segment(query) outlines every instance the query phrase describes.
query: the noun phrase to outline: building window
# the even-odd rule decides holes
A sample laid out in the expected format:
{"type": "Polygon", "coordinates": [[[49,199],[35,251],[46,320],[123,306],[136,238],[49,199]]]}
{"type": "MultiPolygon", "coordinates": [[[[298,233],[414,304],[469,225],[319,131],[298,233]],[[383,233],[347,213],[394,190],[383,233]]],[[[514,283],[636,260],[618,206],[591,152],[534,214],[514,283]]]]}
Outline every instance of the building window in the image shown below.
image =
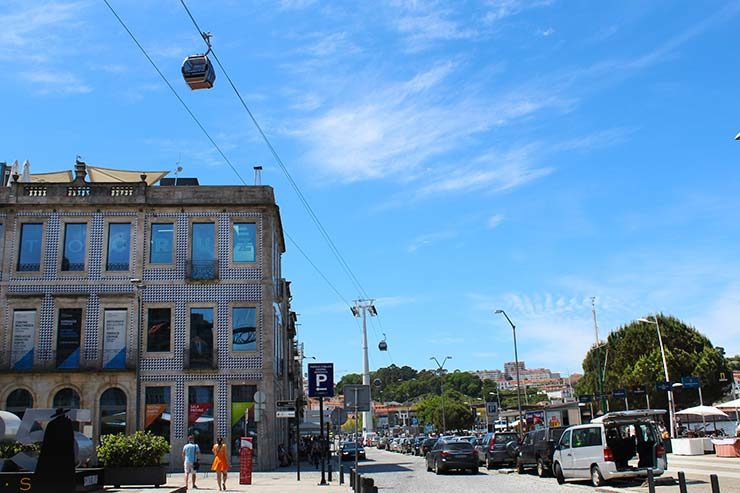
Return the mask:
{"type": "Polygon", "coordinates": [[[73,389],[69,388],[65,388],[56,393],[53,399],[53,407],[57,408],[61,407],[67,409],[80,409],[80,397],[78,393],[73,389]]]}
{"type": "Polygon", "coordinates": [[[189,368],[214,368],[213,328],[214,316],[214,308],[192,308],[190,311],[190,334],[189,359],[189,368]]]}
{"type": "Polygon", "coordinates": [[[125,394],[121,389],[115,388],[110,388],[103,393],[100,399],[100,435],[117,434],[126,434],[126,409],[127,399],[125,394]]]}
{"type": "Polygon", "coordinates": [[[234,307],[232,310],[232,351],[254,351],[257,349],[256,338],[256,308],[252,307],[234,307]]]}
{"type": "Polygon", "coordinates": [[[171,308],[149,308],[148,313],[147,342],[147,352],[166,352],[170,351],[171,331],[171,308]]]}
{"type": "Polygon", "coordinates": [[[192,223],[191,252],[190,278],[194,280],[208,280],[217,278],[217,263],[215,253],[215,223],[192,223]]]}
{"type": "Polygon", "coordinates": [[[7,396],[5,409],[22,419],[26,409],[33,408],[33,399],[31,394],[28,390],[22,389],[15,389],[7,396]]]}
{"type": "Polygon", "coordinates": [[[155,223],[151,225],[150,254],[149,262],[153,264],[172,264],[174,255],[174,223],[155,223]]]}
{"type": "Polygon", "coordinates": [[[124,309],[105,309],[103,316],[103,368],[108,369],[121,369],[125,368],[126,358],[126,330],[128,323],[128,310],[124,309]]]}
{"type": "Polygon", "coordinates": [[[214,437],[214,398],[213,386],[190,386],[188,389],[188,429],[187,434],[195,436],[195,442],[203,453],[207,453],[215,442],[214,437]]]}
{"type": "Polygon", "coordinates": [[[256,225],[253,223],[233,223],[233,239],[232,243],[233,251],[233,262],[237,263],[246,262],[256,262],[256,225]]]}
{"type": "Polygon", "coordinates": [[[108,228],[108,239],[106,269],[108,271],[128,271],[130,258],[130,235],[131,223],[109,223],[108,228]]]}
{"type": "Polygon", "coordinates": [[[61,271],[83,271],[85,268],[86,238],[87,223],[66,223],[64,230],[64,244],[61,271]]]}
{"type": "Polygon", "coordinates": [[[258,388],[254,385],[234,385],[231,389],[232,396],[231,403],[231,430],[230,439],[232,446],[232,455],[239,456],[240,442],[240,437],[251,437],[254,439],[253,446],[256,446],[257,431],[254,416],[254,395],[258,388]]]}
{"type": "Polygon", "coordinates": [[[170,408],[171,400],[171,391],[170,387],[147,387],[145,393],[145,430],[149,431],[155,435],[162,436],[169,442],[170,440],[170,434],[171,412],[170,408]]]}
{"type": "Polygon", "coordinates": [[[59,312],[57,339],[57,354],[56,356],[57,368],[68,369],[75,369],[80,367],[80,350],[82,327],[82,308],[61,308],[59,312]]]}
{"type": "Polygon", "coordinates": [[[42,250],[42,224],[36,223],[25,223],[21,225],[20,243],[17,267],[17,271],[26,272],[36,272],[40,271],[40,267],[42,250]]]}
{"type": "Polygon", "coordinates": [[[11,365],[13,369],[32,369],[34,358],[34,350],[36,343],[35,337],[37,320],[36,315],[36,310],[15,310],[13,313],[11,351],[11,365]]]}

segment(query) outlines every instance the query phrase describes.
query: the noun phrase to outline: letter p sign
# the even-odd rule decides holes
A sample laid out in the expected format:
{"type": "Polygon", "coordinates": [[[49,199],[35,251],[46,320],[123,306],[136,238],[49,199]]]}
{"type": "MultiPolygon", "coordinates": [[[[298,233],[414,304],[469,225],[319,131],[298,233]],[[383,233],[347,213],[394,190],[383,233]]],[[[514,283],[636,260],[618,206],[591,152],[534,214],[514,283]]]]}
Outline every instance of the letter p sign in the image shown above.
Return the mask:
{"type": "Polygon", "coordinates": [[[333,370],[333,363],[314,363],[308,365],[308,380],[309,384],[308,395],[310,397],[333,397],[334,393],[333,370]]]}

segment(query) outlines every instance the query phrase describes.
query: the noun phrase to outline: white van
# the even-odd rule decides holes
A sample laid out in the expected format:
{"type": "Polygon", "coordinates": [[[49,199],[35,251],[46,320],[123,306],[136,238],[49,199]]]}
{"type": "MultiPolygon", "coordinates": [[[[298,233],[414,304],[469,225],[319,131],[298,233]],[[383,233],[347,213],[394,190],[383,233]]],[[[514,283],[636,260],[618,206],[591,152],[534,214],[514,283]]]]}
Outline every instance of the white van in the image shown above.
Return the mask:
{"type": "Polygon", "coordinates": [[[601,486],[614,478],[635,478],[646,477],[650,468],[655,476],[663,474],[667,467],[666,454],[656,422],[657,417],[665,413],[665,410],[635,410],[609,413],[593,420],[590,424],[573,426],[566,429],[556,447],[553,458],[553,473],[561,485],[567,479],[590,479],[594,486],[601,486]]]}

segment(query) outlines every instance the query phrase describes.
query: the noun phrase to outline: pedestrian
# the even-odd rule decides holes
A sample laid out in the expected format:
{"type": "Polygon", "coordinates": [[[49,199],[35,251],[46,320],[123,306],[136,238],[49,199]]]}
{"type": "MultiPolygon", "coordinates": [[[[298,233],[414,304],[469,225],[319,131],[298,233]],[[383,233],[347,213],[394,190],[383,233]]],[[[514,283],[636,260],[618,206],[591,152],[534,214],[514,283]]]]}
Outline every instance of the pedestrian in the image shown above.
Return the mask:
{"type": "Polygon", "coordinates": [[[69,409],[58,408],[52,416],[45,429],[39,457],[34,476],[34,492],[51,493],[73,493],[75,489],[75,466],[74,431],[72,422],[66,415],[69,409]]]}
{"type": "Polygon", "coordinates": [[[311,448],[311,461],[314,465],[317,471],[320,461],[320,444],[318,439],[314,438],[311,448]]]}
{"type": "Polygon", "coordinates": [[[189,476],[192,476],[192,485],[193,489],[198,489],[196,482],[197,470],[199,466],[199,457],[200,451],[199,447],[195,442],[193,435],[188,435],[188,443],[183,447],[182,454],[182,458],[184,462],[185,484],[185,488],[188,489],[189,476]]]}
{"type": "Polygon", "coordinates": [[[217,483],[219,487],[219,490],[226,490],[226,483],[229,466],[227,459],[226,450],[222,437],[218,437],[217,442],[212,449],[214,455],[214,459],[211,468],[211,470],[216,472],[217,483]]]}

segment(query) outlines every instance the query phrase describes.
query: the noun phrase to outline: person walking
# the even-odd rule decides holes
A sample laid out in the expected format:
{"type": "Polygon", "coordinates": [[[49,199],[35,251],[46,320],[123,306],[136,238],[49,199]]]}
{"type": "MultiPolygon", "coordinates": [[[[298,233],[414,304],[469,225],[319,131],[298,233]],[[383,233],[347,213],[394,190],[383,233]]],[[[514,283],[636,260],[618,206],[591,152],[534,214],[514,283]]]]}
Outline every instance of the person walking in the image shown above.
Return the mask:
{"type": "Polygon", "coordinates": [[[210,469],[216,472],[217,483],[220,490],[226,490],[226,483],[229,466],[227,458],[226,449],[222,437],[218,437],[217,442],[212,449],[214,455],[214,459],[210,469]]]}
{"type": "Polygon", "coordinates": [[[185,488],[188,489],[189,476],[192,475],[192,485],[193,489],[198,489],[196,482],[198,460],[200,452],[199,446],[195,442],[193,435],[188,435],[188,443],[183,447],[182,454],[182,458],[184,462],[185,484],[185,488]]]}

